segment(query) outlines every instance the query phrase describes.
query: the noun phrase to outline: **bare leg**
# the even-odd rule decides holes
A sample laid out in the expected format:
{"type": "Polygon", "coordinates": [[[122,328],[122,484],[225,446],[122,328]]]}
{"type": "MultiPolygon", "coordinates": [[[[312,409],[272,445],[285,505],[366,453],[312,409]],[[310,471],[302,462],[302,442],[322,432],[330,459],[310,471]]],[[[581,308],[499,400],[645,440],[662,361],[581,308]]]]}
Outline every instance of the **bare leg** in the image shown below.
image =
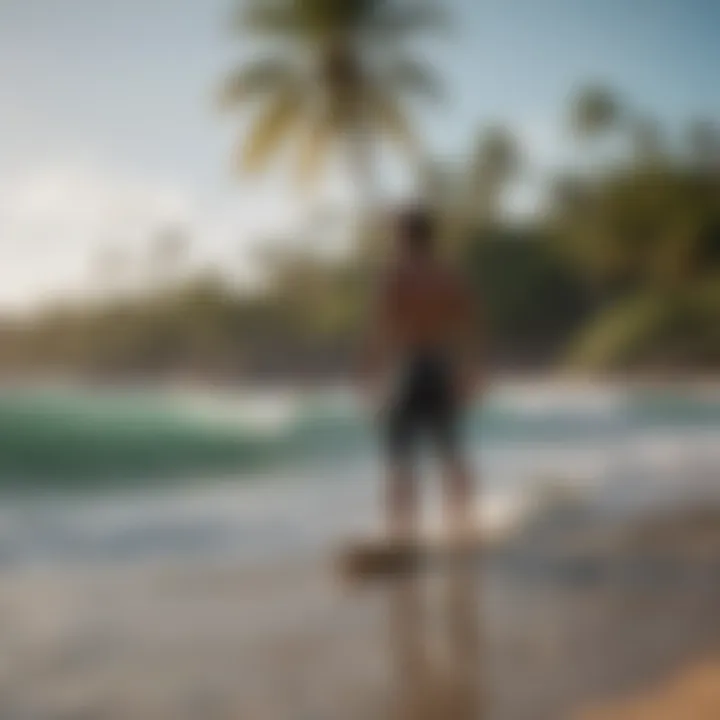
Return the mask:
{"type": "Polygon", "coordinates": [[[388,480],[386,506],[387,530],[390,537],[396,539],[406,539],[414,537],[418,522],[418,504],[416,483],[413,471],[407,464],[396,463],[391,467],[388,480]]]}
{"type": "Polygon", "coordinates": [[[473,528],[473,502],[474,498],[472,473],[461,458],[453,458],[446,461],[444,471],[444,486],[446,517],[446,525],[451,537],[461,539],[470,535],[473,528]]]}

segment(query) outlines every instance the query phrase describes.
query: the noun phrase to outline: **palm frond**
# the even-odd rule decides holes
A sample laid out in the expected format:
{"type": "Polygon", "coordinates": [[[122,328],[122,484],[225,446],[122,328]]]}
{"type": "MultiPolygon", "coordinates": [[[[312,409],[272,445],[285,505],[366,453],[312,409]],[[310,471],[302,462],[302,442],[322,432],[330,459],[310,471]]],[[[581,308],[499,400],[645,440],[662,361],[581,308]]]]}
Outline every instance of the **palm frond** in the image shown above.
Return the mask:
{"type": "Polygon", "coordinates": [[[297,167],[297,181],[302,186],[307,186],[312,184],[316,181],[323,162],[326,158],[330,144],[336,132],[329,118],[316,118],[308,124],[308,129],[301,142],[297,167]]]}
{"type": "Polygon", "coordinates": [[[256,61],[252,64],[237,70],[228,75],[220,89],[218,101],[221,109],[228,110],[270,93],[274,93],[293,86],[297,81],[297,76],[292,65],[282,58],[274,57],[256,61]]]}
{"type": "Polygon", "coordinates": [[[397,40],[424,33],[434,33],[446,30],[448,26],[448,17],[446,12],[436,0],[409,0],[404,3],[386,3],[384,8],[378,11],[371,25],[372,33],[378,37],[397,40]]]}
{"type": "Polygon", "coordinates": [[[262,170],[272,157],[278,150],[292,128],[300,120],[302,105],[302,99],[300,93],[294,89],[283,92],[270,99],[255,119],[241,148],[240,161],[240,167],[242,171],[251,173],[262,170]]]}
{"type": "Polygon", "coordinates": [[[234,23],[238,30],[268,37],[273,36],[281,38],[318,38],[346,31],[355,32],[372,14],[371,7],[377,4],[378,0],[249,0],[245,6],[237,11],[234,23]]]}
{"type": "Polygon", "coordinates": [[[405,153],[415,160],[419,155],[419,142],[408,117],[397,98],[393,95],[376,89],[368,97],[368,110],[370,121],[384,134],[405,153]]]}
{"type": "Polygon", "coordinates": [[[515,175],[521,162],[521,152],[516,138],[508,128],[496,124],[485,129],[478,139],[472,166],[472,174],[477,182],[482,183],[489,182],[493,184],[507,181],[515,175]]]}
{"type": "Polygon", "coordinates": [[[604,312],[582,332],[571,348],[566,360],[569,367],[594,370],[622,366],[630,363],[648,349],[667,325],[669,317],[669,306],[662,298],[651,295],[642,294],[612,306],[604,312]]]}
{"type": "Polygon", "coordinates": [[[442,95],[442,88],[439,79],[425,63],[408,58],[402,58],[397,60],[388,68],[382,72],[382,81],[389,91],[398,94],[414,95],[434,100],[440,99],[442,95]]]}
{"type": "Polygon", "coordinates": [[[570,111],[570,127],[577,136],[587,138],[596,136],[609,129],[618,122],[622,114],[622,108],[620,100],[613,91],[601,85],[591,85],[580,89],[572,100],[570,111]]]}
{"type": "Polygon", "coordinates": [[[300,0],[294,2],[286,0],[247,0],[235,10],[232,22],[233,27],[242,32],[254,33],[260,35],[275,35],[280,36],[296,34],[301,24],[302,16],[300,9],[300,0]]]}
{"type": "Polygon", "coordinates": [[[375,51],[442,26],[446,15],[436,0],[246,0],[236,13],[235,26],[257,39],[267,41],[290,53],[270,55],[228,76],[220,94],[221,107],[234,108],[250,101],[258,101],[257,113],[240,153],[239,164],[246,171],[257,171],[267,164],[284,140],[297,130],[299,142],[297,172],[299,181],[307,183],[314,179],[333,139],[353,134],[385,136],[415,160],[420,156],[419,143],[402,103],[412,96],[439,97],[440,85],[429,68],[411,56],[392,52],[372,70],[369,60],[375,51]],[[308,60],[307,75],[299,70],[294,58],[308,60]]]}

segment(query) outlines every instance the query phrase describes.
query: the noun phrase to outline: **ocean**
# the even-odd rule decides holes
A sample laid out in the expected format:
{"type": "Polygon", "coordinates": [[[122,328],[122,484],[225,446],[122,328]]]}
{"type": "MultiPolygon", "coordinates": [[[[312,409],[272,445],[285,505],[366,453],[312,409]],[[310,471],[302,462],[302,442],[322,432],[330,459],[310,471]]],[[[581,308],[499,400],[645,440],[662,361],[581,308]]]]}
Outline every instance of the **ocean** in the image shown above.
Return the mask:
{"type": "MultiPolygon", "coordinates": [[[[204,390],[149,388],[106,390],[50,386],[0,391],[0,569],[46,565],[84,565],[191,559],[227,559],[251,562],[294,557],[331,547],[342,539],[377,528],[382,468],[375,443],[373,422],[362,402],[345,388],[307,391],[204,390]]],[[[551,497],[591,504],[604,512],[621,514],[660,504],[696,501],[713,492],[720,461],[720,393],[710,388],[653,387],[551,381],[498,384],[481,407],[473,408],[467,426],[467,443],[479,481],[478,515],[491,533],[507,530],[522,522],[551,497]]],[[[430,525],[439,523],[438,483],[431,482],[438,470],[428,456],[422,463],[430,525]]]]}

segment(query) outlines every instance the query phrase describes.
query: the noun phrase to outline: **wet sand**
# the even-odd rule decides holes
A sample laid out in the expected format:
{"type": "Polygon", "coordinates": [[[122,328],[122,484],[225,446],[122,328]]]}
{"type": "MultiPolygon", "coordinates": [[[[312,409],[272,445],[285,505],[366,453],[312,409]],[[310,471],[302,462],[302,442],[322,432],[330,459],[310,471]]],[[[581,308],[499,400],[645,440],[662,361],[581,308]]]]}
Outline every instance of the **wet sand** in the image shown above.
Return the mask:
{"type": "Polygon", "coordinates": [[[0,579],[0,716],[4,720],[421,720],[519,720],[604,719],[603,705],[662,683],[720,646],[720,575],[713,562],[720,557],[720,512],[695,511],[658,518],[624,530],[564,532],[543,543],[532,533],[470,565],[440,568],[402,580],[352,585],[339,581],[327,557],[263,565],[188,563],[136,566],[19,569],[4,571],[0,579]]]}
{"type": "Polygon", "coordinates": [[[688,718],[694,720],[716,720],[720,715],[720,662],[716,659],[695,665],[647,690],[632,697],[605,704],[600,708],[588,711],[579,715],[577,720],[677,720],[681,718],[688,718]]]}

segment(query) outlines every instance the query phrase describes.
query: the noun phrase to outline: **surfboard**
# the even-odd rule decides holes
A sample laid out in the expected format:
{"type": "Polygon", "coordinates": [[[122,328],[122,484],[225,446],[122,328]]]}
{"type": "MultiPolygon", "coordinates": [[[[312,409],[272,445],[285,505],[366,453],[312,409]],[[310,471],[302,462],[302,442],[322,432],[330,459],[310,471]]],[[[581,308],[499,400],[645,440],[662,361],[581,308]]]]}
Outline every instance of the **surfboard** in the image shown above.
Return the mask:
{"type": "Polygon", "coordinates": [[[435,536],[422,536],[406,540],[399,540],[380,537],[357,538],[346,543],[337,554],[336,560],[337,569],[343,577],[358,580],[398,576],[459,561],[470,561],[479,560],[485,545],[480,529],[461,539],[435,536]]]}

